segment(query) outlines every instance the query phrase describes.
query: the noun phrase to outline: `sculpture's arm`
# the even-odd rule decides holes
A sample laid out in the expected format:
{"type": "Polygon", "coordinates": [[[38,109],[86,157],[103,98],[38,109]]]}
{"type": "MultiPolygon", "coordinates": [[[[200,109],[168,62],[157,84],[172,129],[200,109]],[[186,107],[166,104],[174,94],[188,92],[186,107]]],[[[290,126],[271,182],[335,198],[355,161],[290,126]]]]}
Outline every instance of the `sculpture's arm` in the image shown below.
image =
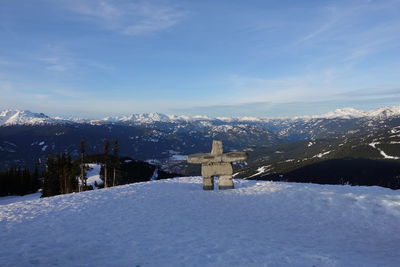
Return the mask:
{"type": "Polygon", "coordinates": [[[222,155],[222,162],[238,162],[247,160],[247,153],[245,152],[230,152],[222,155]]]}
{"type": "Polygon", "coordinates": [[[221,156],[215,156],[208,153],[201,153],[199,154],[193,154],[188,156],[187,161],[189,163],[194,163],[198,164],[214,162],[220,162],[221,160],[221,156]]]}

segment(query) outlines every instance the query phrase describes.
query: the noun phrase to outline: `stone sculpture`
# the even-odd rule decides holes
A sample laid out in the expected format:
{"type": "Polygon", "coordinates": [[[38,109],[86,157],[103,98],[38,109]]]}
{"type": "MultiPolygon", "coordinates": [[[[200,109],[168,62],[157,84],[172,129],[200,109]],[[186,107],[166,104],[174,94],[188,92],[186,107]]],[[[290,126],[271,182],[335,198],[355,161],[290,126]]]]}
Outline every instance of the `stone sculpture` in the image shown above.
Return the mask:
{"type": "Polygon", "coordinates": [[[214,176],[219,176],[219,189],[233,189],[234,187],[232,176],[233,173],[232,162],[236,162],[245,161],[247,158],[247,154],[244,152],[235,152],[223,153],[223,148],[222,141],[218,141],[214,140],[212,145],[212,149],[211,153],[205,153],[189,155],[187,159],[188,163],[202,164],[201,172],[203,177],[203,190],[214,190],[214,176]]]}

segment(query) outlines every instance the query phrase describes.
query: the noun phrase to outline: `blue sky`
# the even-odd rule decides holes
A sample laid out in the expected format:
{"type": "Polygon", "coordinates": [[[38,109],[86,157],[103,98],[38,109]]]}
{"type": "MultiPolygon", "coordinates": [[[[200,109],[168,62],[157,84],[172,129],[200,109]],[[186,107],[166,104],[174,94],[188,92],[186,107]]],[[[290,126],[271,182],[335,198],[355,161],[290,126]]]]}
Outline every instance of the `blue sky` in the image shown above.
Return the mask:
{"type": "Polygon", "coordinates": [[[0,108],[28,109],[52,115],[98,118],[104,116],[148,112],[159,112],[173,114],[224,116],[285,116],[318,114],[337,108],[352,107],[366,110],[384,106],[400,105],[400,0],[358,1],[278,1],[233,1],[203,1],[53,0],[2,0],[0,6],[0,108]]]}

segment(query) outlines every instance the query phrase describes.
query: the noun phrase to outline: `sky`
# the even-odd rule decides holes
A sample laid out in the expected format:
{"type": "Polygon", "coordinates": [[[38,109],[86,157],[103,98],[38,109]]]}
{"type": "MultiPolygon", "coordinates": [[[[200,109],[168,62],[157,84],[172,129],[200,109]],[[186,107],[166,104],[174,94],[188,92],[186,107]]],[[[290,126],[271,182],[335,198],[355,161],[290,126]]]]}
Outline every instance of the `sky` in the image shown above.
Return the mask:
{"type": "Polygon", "coordinates": [[[180,115],[241,116],[275,117],[319,114],[339,108],[350,107],[367,110],[385,106],[400,106],[400,0],[339,0],[335,1],[313,0],[261,0],[217,0],[188,1],[170,0],[144,1],[122,0],[1,0],[0,5],[0,109],[25,109],[50,115],[95,118],[136,113],[155,112],[180,115]]]}

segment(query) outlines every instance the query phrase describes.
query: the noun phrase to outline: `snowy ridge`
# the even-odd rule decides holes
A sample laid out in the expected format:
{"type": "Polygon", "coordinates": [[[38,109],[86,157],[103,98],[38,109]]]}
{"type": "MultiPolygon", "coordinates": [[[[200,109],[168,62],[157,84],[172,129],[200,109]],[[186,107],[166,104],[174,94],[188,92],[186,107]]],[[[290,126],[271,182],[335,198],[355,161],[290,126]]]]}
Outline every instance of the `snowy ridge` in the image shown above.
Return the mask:
{"type": "Polygon", "coordinates": [[[321,119],[351,119],[358,118],[381,119],[386,119],[391,117],[400,116],[400,106],[393,107],[386,107],[368,111],[363,111],[352,108],[345,108],[339,109],[320,115],[290,117],[270,118],[248,117],[218,117],[214,118],[207,116],[199,115],[195,116],[177,115],[169,115],[158,113],[148,113],[134,114],[127,116],[107,117],[98,120],[78,119],[65,119],[57,117],[53,118],[47,116],[42,113],[34,113],[29,111],[13,110],[5,110],[0,113],[0,126],[5,125],[24,125],[47,124],[72,123],[80,123],[103,124],[115,123],[128,124],[149,124],[158,122],[173,123],[178,123],[196,121],[202,122],[213,121],[218,121],[227,123],[232,122],[250,122],[259,123],[275,121],[281,121],[321,119]]]}
{"type": "Polygon", "coordinates": [[[236,189],[220,191],[202,191],[200,177],[185,177],[116,187],[9,204],[0,206],[0,245],[2,249],[0,255],[0,266],[215,266],[388,266],[398,266],[398,252],[400,248],[400,197],[397,191],[378,187],[360,187],[235,180],[236,189]]]}
{"type": "Polygon", "coordinates": [[[380,108],[367,112],[367,117],[368,117],[387,118],[400,115],[400,106],[393,106],[395,107],[390,107],[380,108]]]}
{"type": "MultiPolygon", "coordinates": [[[[348,108],[338,109],[332,112],[329,112],[325,114],[320,116],[320,118],[339,118],[348,119],[366,117],[383,119],[400,115],[400,107],[386,107],[368,111],[362,111],[351,108],[348,108]]],[[[319,116],[315,116],[313,117],[317,117],[319,116]]]]}
{"type": "Polygon", "coordinates": [[[143,124],[159,122],[185,122],[199,120],[212,120],[212,118],[205,116],[192,116],[179,115],[181,116],[173,115],[169,115],[158,113],[143,113],[139,114],[133,114],[129,116],[108,117],[98,120],[93,120],[90,122],[95,123],[134,123],[143,124]]]}
{"type": "Polygon", "coordinates": [[[369,116],[368,113],[368,112],[361,111],[353,108],[344,108],[340,109],[337,109],[331,112],[318,116],[310,116],[313,118],[321,118],[330,119],[337,118],[348,119],[365,117],[369,116]]]}
{"type": "Polygon", "coordinates": [[[50,124],[67,123],[71,121],[60,118],[51,118],[42,113],[34,113],[30,111],[24,110],[4,110],[0,112],[0,126],[5,125],[31,125],[50,124]]]}

